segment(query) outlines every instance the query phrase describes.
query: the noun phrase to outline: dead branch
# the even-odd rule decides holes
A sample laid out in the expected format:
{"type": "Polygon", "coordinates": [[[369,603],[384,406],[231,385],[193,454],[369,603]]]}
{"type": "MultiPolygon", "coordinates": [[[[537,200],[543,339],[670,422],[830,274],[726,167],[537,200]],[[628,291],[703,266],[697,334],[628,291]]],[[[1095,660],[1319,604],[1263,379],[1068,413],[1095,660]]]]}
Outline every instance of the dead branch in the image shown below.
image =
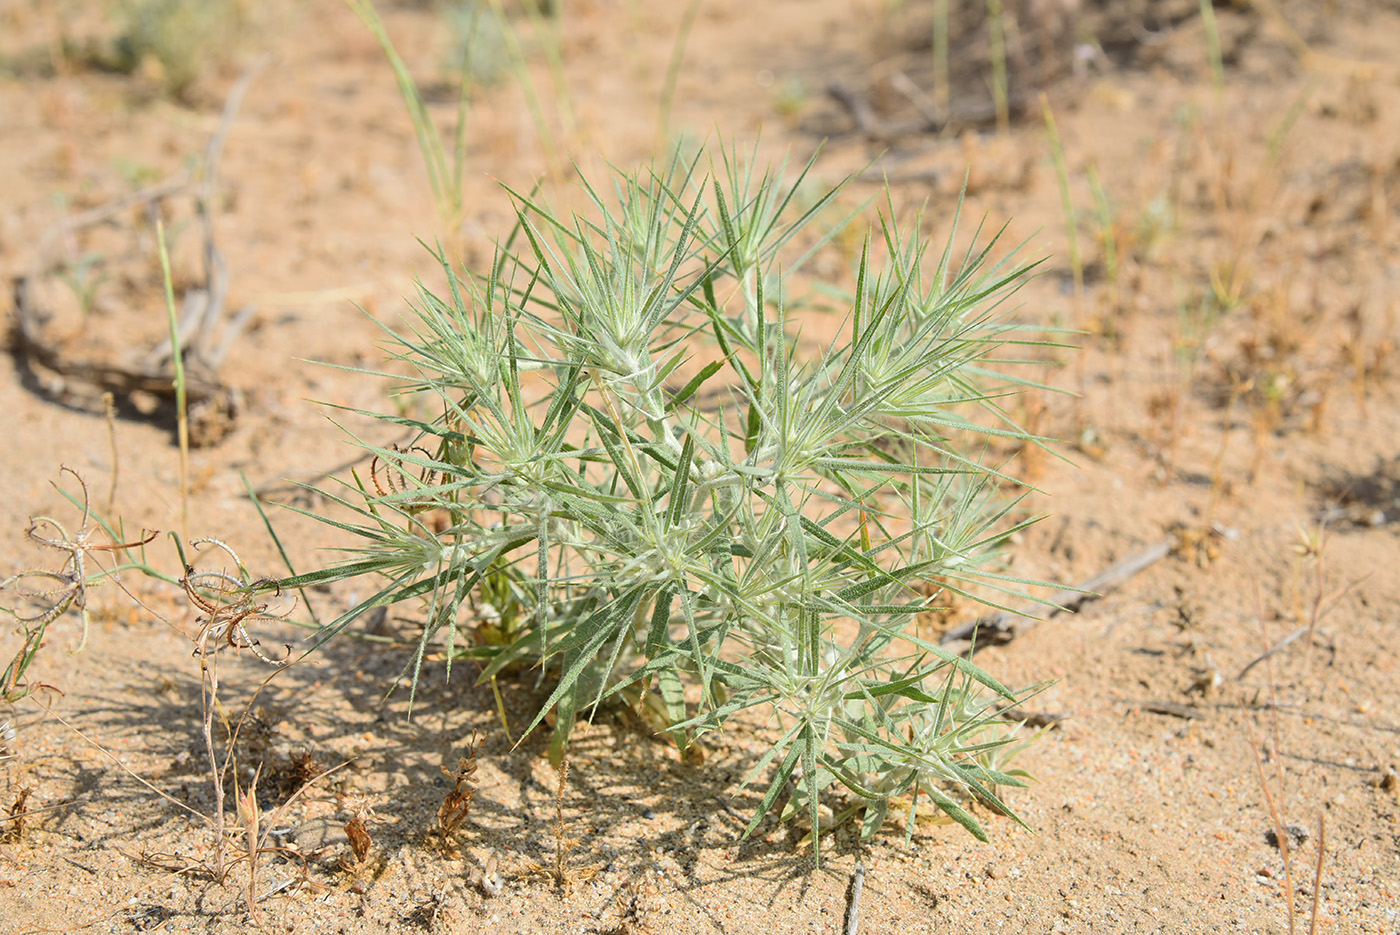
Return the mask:
{"type": "MultiPolygon", "coordinates": [[[[890,143],[908,137],[928,134],[951,135],[986,124],[996,117],[996,107],[990,104],[977,104],[954,109],[945,115],[920,100],[918,108],[920,115],[913,118],[894,120],[882,119],[876,113],[866,93],[838,79],[831,80],[826,89],[828,94],[850,114],[855,124],[855,132],[875,141],[890,143]]],[[[1012,96],[1008,103],[1013,114],[1022,112],[1030,105],[1031,95],[1023,92],[1012,96]]],[[[914,83],[905,75],[900,74],[904,81],[898,82],[897,90],[908,98],[914,83]]],[[[882,177],[867,171],[860,178],[876,180],[882,177]]]]}
{"type": "Polygon", "coordinates": [[[854,870],[850,886],[850,894],[844,930],[845,935],[854,935],[858,932],[860,915],[860,901],[862,893],[865,873],[864,861],[859,859],[854,870]]]}
{"type": "Polygon", "coordinates": [[[186,361],[186,394],[191,413],[192,445],[216,444],[230,429],[239,407],[240,393],[222,381],[217,372],[232,344],[251,316],[251,308],[243,309],[223,326],[222,341],[213,343],[223,317],[229,279],[226,261],[218,248],[213,223],[213,205],[217,191],[217,173],[224,145],[239,107],[253,78],[265,63],[265,58],[248,69],[239,79],[226,100],[219,124],[206,148],[203,170],[197,181],[188,170],[181,170],[170,178],[84,212],[64,218],[49,228],[39,239],[35,260],[29,271],[13,280],[12,292],[15,311],[14,354],[32,371],[37,367],[65,379],[125,397],[142,392],[170,402],[175,397],[171,342],[167,338],[133,364],[67,355],[60,342],[46,334],[52,313],[39,306],[36,286],[56,275],[63,265],[57,248],[81,229],[115,222],[132,208],[143,206],[153,214],[165,200],[184,194],[193,195],[203,241],[203,283],[183,294],[179,317],[181,349],[189,351],[186,361]]]}
{"type": "Polygon", "coordinates": [[[1029,606],[1017,612],[998,611],[954,628],[940,638],[941,645],[958,653],[969,654],[976,648],[1007,643],[1028,631],[1041,621],[1064,611],[1075,612],[1084,604],[1099,597],[1169,554],[1176,542],[1175,536],[1146,547],[1084,582],[1079,587],[1058,591],[1040,604],[1029,606]]]}
{"type": "Polygon", "coordinates": [[[1143,712],[1190,720],[1197,719],[1203,716],[1201,710],[1195,706],[1162,700],[1154,700],[1141,703],[1140,708],[1143,712]]]}

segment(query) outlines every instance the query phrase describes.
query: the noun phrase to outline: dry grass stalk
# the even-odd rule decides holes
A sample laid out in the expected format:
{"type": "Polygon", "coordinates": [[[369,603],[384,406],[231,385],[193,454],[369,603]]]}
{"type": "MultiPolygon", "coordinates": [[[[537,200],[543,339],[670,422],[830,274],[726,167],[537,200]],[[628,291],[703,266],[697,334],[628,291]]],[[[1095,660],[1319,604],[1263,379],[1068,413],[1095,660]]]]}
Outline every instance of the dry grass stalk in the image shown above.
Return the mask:
{"type": "MultiPolygon", "coordinates": [[[[1260,746],[1256,738],[1251,720],[1246,718],[1245,723],[1260,785],[1273,827],[1274,840],[1282,855],[1284,876],[1284,897],[1287,903],[1288,931],[1292,935],[1297,929],[1296,893],[1292,873],[1291,827],[1286,825],[1284,814],[1286,806],[1286,788],[1277,711],[1276,685],[1271,660],[1272,652],[1264,623],[1262,595],[1257,577],[1254,582],[1257,617],[1261,640],[1265,651],[1262,660],[1265,665],[1273,746],[1272,756],[1275,766],[1275,774],[1272,785],[1266,773],[1260,746]]],[[[1311,918],[1309,929],[1310,935],[1315,934],[1319,909],[1321,876],[1325,853],[1325,828],[1320,814],[1311,918]]]]}
{"type": "Polygon", "coordinates": [[[213,880],[216,871],[203,860],[176,853],[154,852],[143,851],[133,857],[141,865],[179,876],[213,880]]]}
{"type": "Polygon", "coordinates": [[[115,510],[115,501],[120,469],[119,452],[116,436],[116,422],[117,414],[115,404],[115,398],[112,392],[107,391],[102,394],[102,403],[107,427],[109,448],[112,461],[112,469],[105,507],[108,515],[112,515],[115,510]]]}
{"type": "Polygon", "coordinates": [[[1316,935],[1321,897],[1322,872],[1326,850],[1325,819],[1324,813],[1320,811],[1318,815],[1318,832],[1317,855],[1313,885],[1313,897],[1310,916],[1309,935],[1316,935]]]}
{"type": "Polygon", "coordinates": [[[569,858],[580,842],[566,835],[563,813],[563,802],[568,782],[569,764],[566,756],[560,761],[555,806],[555,849],[553,867],[547,867],[532,861],[526,863],[523,876],[530,879],[550,879],[564,895],[569,895],[577,883],[586,882],[594,878],[601,869],[601,865],[577,867],[571,866],[569,858]]]}
{"type": "MultiPolygon", "coordinates": [[[[1246,718],[1251,750],[1254,756],[1259,782],[1274,829],[1274,837],[1283,859],[1284,879],[1290,935],[1296,931],[1294,899],[1294,889],[1291,870],[1291,851],[1289,833],[1285,826],[1282,814],[1265,772],[1259,745],[1255,737],[1250,721],[1246,718]]],[[[1277,767],[1278,798],[1282,799],[1284,795],[1284,785],[1282,765],[1279,761],[1280,753],[1276,743],[1273,754],[1277,767]]],[[[1271,714],[1276,715],[1271,709],[1271,714]]]]}

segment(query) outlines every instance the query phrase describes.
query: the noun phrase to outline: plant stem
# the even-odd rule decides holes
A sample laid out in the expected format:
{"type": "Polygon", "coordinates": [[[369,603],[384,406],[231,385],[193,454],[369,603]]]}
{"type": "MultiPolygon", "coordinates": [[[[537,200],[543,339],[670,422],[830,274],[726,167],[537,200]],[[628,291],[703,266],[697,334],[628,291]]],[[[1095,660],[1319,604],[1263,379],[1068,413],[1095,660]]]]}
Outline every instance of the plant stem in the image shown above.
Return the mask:
{"type": "Polygon", "coordinates": [[[691,0],[682,18],[667,68],[661,95],[657,129],[656,145],[657,151],[663,151],[667,146],[670,135],[670,121],[676,88],[690,33],[700,8],[701,0],[691,0]]]}
{"type": "Polygon", "coordinates": [[[989,31],[989,40],[993,82],[993,94],[999,135],[1004,135],[1009,132],[1009,116],[1008,83],[1006,64],[1005,16],[1001,0],[986,0],[989,31]]]}
{"type": "Polygon", "coordinates": [[[949,61],[949,0],[935,0],[933,7],[933,63],[934,77],[933,98],[939,110],[939,115],[946,125],[950,114],[951,96],[949,61]]]}
{"type": "Polygon", "coordinates": [[[1216,21],[1212,0],[1200,0],[1199,6],[1205,34],[1213,86],[1218,100],[1223,96],[1224,88],[1223,59],[1217,20],[1216,21]]]}
{"type": "Polygon", "coordinates": [[[1052,158],[1055,166],[1060,189],[1062,208],[1065,218],[1067,239],[1076,297],[1076,301],[1083,301],[1083,271],[1078,242],[1077,225],[1077,217],[1070,191],[1067,167],[1057,128],[1047,95],[1042,92],[1040,100],[1043,115],[1050,141],[1052,158]]]}
{"type": "Polygon", "coordinates": [[[156,227],[159,254],[162,270],[176,392],[177,426],[181,511],[181,538],[188,538],[189,519],[188,484],[189,441],[186,378],[183,363],[183,351],[179,336],[179,328],[173,291],[173,283],[168,252],[162,220],[157,216],[156,227]]]}

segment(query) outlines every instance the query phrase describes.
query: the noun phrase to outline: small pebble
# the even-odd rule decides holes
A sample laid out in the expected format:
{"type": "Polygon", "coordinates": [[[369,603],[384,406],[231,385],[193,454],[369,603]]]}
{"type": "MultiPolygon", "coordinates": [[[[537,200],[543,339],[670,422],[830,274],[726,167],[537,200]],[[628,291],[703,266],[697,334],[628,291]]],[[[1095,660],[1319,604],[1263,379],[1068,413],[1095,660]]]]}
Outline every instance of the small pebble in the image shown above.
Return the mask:
{"type": "Polygon", "coordinates": [[[653,810],[649,808],[644,808],[641,814],[644,819],[650,820],[655,817],[653,810]]]}

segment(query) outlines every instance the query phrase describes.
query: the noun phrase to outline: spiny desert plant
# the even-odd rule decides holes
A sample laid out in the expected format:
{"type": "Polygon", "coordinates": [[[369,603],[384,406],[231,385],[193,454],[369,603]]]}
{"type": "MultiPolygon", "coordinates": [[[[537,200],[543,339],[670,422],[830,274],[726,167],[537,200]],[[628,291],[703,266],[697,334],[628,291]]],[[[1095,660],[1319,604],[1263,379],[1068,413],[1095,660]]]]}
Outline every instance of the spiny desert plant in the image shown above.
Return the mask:
{"type": "Polygon", "coordinates": [[[414,329],[388,335],[390,355],[416,375],[401,389],[428,399],[437,419],[361,413],[419,434],[411,449],[357,442],[378,458],[371,485],[354,475],[336,499],[350,517],[316,516],[359,540],[342,563],[280,581],[282,589],[380,575],[384,584],[322,630],[324,642],[371,608],[413,599],[426,605],[426,625],[407,673],[414,686],[429,653],[481,660],[483,681],[520,662],[552,679],[551,695],[526,732],[556,710],[553,754],[562,759],[576,713],[638,686],[661,695],[678,741],[716,731],[744,711],[765,716],[774,733],[750,780],[774,767],[750,834],[799,770],[803,803],[815,829],[819,791],[837,781],[867,807],[867,832],[874,833],[892,802],[926,799],[982,839],[985,833],[965,805],[975,798],[1005,812],[994,787],[1025,784],[984,755],[1012,740],[989,703],[1024,698],[981,669],[917,635],[913,623],[937,592],[968,595],[995,606],[1035,584],[997,569],[1005,538],[1029,523],[997,494],[1003,474],[980,456],[996,439],[1038,443],[1011,422],[1000,402],[1025,386],[1003,348],[1040,342],[997,312],[1030,267],[991,255],[997,238],[955,257],[952,238],[938,256],[887,217],[865,241],[843,322],[816,351],[791,312],[804,290],[803,261],[834,234],[818,225],[841,186],[799,206],[793,194],[812,171],[759,170],[756,156],[724,147],[707,173],[703,154],[616,177],[610,193],[583,182],[589,212],[570,216],[516,191],[517,225],[484,273],[462,277],[443,260],[447,295],[420,288],[414,329]],[[504,602],[487,613],[473,593],[504,602]]]}

